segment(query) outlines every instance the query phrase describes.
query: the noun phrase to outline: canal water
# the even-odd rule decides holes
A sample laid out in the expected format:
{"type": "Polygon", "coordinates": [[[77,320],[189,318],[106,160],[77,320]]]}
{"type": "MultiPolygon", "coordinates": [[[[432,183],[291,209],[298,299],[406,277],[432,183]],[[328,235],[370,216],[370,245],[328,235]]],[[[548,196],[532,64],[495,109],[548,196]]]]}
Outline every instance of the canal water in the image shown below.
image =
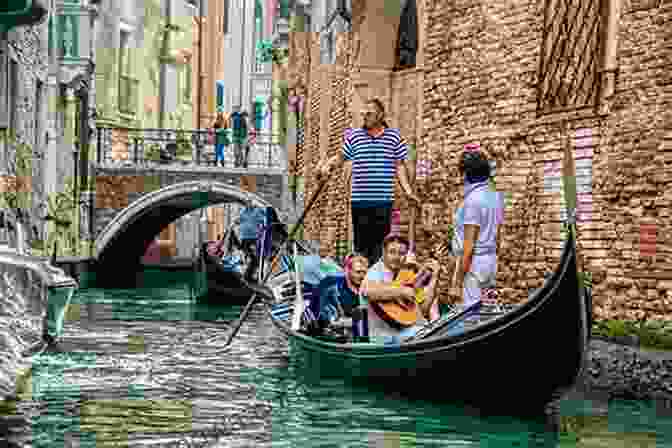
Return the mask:
{"type": "MultiPolygon", "coordinates": [[[[222,351],[228,329],[243,307],[198,303],[191,298],[190,284],[177,274],[147,270],[143,287],[127,290],[81,289],[72,300],[59,353],[43,353],[33,360],[31,374],[24,379],[18,402],[9,404],[0,418],[0,446],[33,447],[181,447],[204,446],[251,447],[561,447],[672,447],[672,415],[651,404],[635,402],[594,402],[580,395],[560,400],[555,417],[523,418],[486,415],[475,409],[400,398],[391,391],[372,391],[335,380],[307,385],[294,373],[285,342],[258,305],[228,350],[222,351]]],[[[497,369],[507,366],[492,366],[492,380],[497,382],[497,369]]],[[[449,381],[436,387],[462,387],[449,381]]],[[[539,380],[543,381],[543,366],[539,366],[539,380]]]]}

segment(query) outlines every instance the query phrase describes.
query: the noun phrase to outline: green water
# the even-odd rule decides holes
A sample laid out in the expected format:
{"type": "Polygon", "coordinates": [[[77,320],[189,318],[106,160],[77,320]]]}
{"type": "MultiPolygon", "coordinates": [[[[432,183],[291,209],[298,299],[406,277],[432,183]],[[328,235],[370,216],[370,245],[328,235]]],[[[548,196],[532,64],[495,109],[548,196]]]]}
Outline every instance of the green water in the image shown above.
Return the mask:
{"type": "MultiPolygon", "coordinates": [[[[647,403],[592,401],[579,394],[559,401],[555,417],[525,418],[486,415],[478,410],[402,398],[389,391],[373,391],[332,380],[308,384],[295,374],[284,341],[259,306],[254,310],[229,350],[221,352],[229,326],[242,311],[242,306],[198,303],[193,299],[189,280],[182,274],[146,272],[143,287],[130,290],[81,289],[74,297],[66,319],[60,353],[46,353],[34,359],[32,375],[25,379],[20,398],[0,421],[10,430],[9,440],[17,446],[48,447],[166,446],[209,446],[184,443],[189,439],[214,442],[220,436],[220,446],[323,447],[672,447],[672,411],[647,403]]],[[[448,381],[435,387],[463,387],[448,381]]],[[[506,366],[493,366],[493,382],[498,368],[506,366]]]]}

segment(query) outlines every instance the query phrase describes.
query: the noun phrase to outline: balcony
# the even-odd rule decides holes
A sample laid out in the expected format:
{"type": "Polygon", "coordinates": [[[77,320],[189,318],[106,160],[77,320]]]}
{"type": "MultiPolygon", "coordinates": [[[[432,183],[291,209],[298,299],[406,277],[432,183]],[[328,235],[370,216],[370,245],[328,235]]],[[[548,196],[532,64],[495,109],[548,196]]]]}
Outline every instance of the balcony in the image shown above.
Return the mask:
{"type": "Polygon", "coordinates": [[[255,60],[253,74],[252,72],[252,76],[259,75],[263,75],[272,74],[272,63],[270,62],[264,63],[260,63],[255,60]]]}
{"type": "Polygon", "coordinates": [[[122,74],[119,81],[119,111],[124,114],[129,115],[135,115],[138,102],[138,87],[139,81],[130,77],[122,74]]]}

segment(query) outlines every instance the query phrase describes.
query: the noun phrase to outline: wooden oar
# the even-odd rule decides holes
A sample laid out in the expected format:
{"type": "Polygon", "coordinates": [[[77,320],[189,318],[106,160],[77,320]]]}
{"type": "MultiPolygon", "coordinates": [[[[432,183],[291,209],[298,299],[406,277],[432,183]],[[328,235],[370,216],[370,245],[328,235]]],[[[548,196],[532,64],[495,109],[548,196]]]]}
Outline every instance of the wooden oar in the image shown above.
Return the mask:
{"type": "MultiPolygon", "coordinates": [[[[237,323],[232,330],[223,348],[226,348],[231,342],[240,329],[243,323],[249,314],[252,307],[260,295],[267,295],[268,292],[255,289],[251,298],[246,305],[237,323]]],[[[293,240],[298,230],[303,224],[303,222],[308,211],[312,208],[320,193],[321,193],[331,176],[331,173],[320,185],[318,189],[313,195],[297,223],[284,242],[293,240]]],[[[265,275],[263,279],[263,284],[265,284],[272,273],[270,269],[265,275]]],[[[281,250],[279,250],[273,258],[272,266],[281,255],[281,250]]],[[[273,300],[272,293],[271,295],[268,300],[273,300]]]]}

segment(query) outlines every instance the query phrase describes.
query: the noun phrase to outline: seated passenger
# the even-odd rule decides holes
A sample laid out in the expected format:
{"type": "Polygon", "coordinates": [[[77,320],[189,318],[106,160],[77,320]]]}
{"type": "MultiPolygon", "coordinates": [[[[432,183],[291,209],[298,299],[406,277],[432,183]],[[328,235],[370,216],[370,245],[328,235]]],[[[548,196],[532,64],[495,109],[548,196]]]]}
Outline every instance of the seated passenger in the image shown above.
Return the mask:
{"type": "Polygon", "coordinates": [[[358,303],[358,293],[362,282],[367,273],[368,265],[368,259],[364,256],[360,254],[352,254],[345,259],[344,273],[329,274],[329,281],[324,281],[320,283],[319,298],[320,303],[318,320],[322,328],[339,318],[352,318],[354,309],[358,303]]]}
{"type": "Polygon", "coordinates": [[[414,326],[406,327],[391,324],[385,316],[380,314],[377,303],[389,301],[397,302],[400,306],[405,308],[416,302],[416,293],[413,288],[406,286],[398,286],[395,281],[400,271],[408,245],[407,241],[399,235],[391,234],[384,239],[383,258],[369,269],[362,286],[362,292],[368,300],[367,316],[368,320],[368,333],[370,342],[388,342],[397,343],[406,338],[414,335],[418,329],[426,324],[427,320],[423,314],[424,309],[432,305],[436,299],[432,297],[428,303],[423,306],[416,306],[417,320],[414,326]]]}

